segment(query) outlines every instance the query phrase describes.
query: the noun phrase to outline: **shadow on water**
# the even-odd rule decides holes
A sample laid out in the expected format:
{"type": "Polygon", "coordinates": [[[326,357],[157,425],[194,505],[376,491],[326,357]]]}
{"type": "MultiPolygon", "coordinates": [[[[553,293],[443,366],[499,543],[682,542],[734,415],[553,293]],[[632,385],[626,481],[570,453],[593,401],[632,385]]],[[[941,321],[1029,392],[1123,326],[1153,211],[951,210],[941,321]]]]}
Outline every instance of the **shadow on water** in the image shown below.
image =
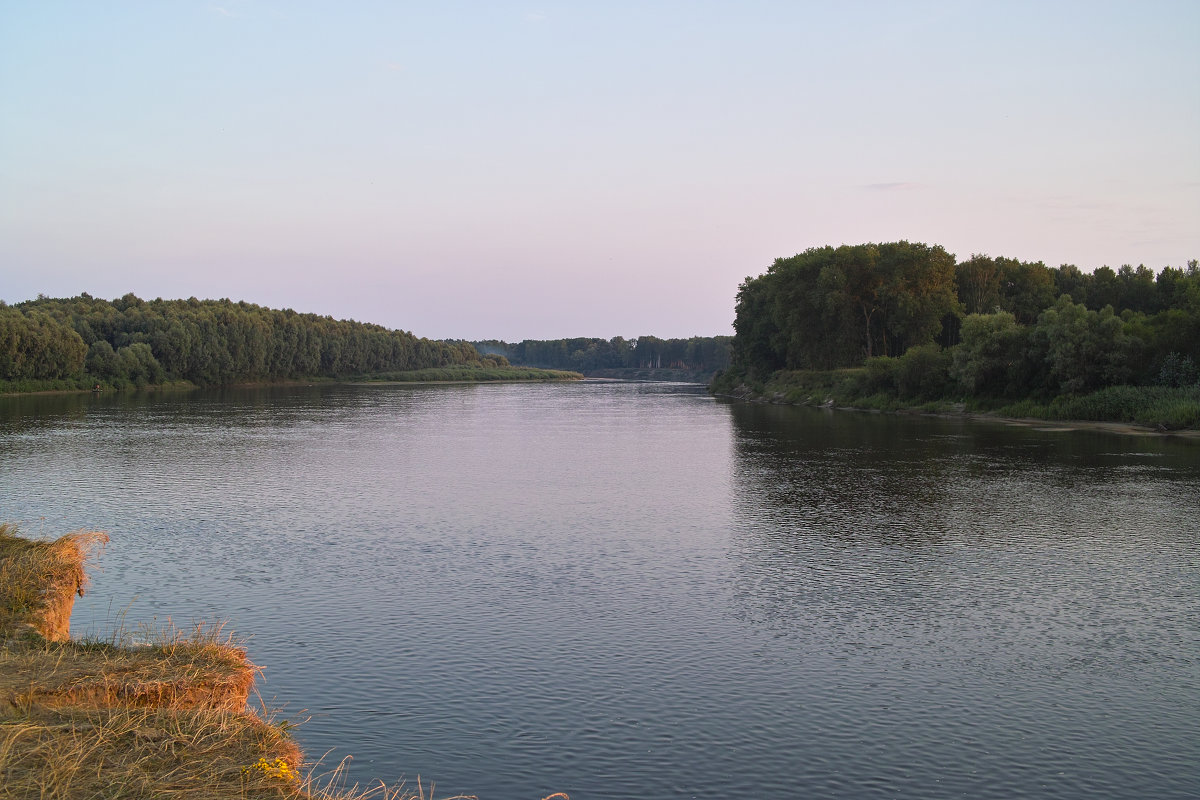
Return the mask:
{"type": "Polygon", "coordinates": [[[1195,558],[1200,521],[1200,450],[1188,444],[1083,431],[1050,432],[968,420],[866,414],[739,404],[729,409],[734,423],[734,502],[739,523],[729,547],[741,620],[782,636],[801,637],[832,658],[850,657],[864,647],[890,649],[911,664],[952,664],[989,673],[1023,664],[1054,672],[1089,665],[1129,669],[1171,649],[1170,638],[1180,636],[1178,597],[1188,598],[1190,614],[1198,610],[1187,572],[1176,567],[1195,558]],[[1144,625],[1159,617],[1163,628],[1144,625]]]}
{"type": "Polygon", "coordinates": [[[106,418],[116,416],[123,420],[133,414],[152,424],[193,426],[211,420],[223,427],[257,427],[266,422],[289,424],[299,421],[320,421],[346,417],[361,410],[386,405],[412,413],[430,407],[435,396],[441,402],[448,393],[467,398],[481,387],[469,384],[445,386],[417,384],[399,386],[379,384],[353,385],[324,383],[308,385],[255,386],[90,393],[38,394],[0,396],[0,433],[15,434],[102,423],[106,418]]]}
{"type": "MultiPolygon", "coordinates": [[[[1194,758],[1194,746],[1179,734],[1190,725],[1186,698],[1198,684],[1190,656],[1200,644],[1200,601],[1193,568],[1200,553],[1200,449],[1186,443],[1085,431],[1051,431],[986,422],[762,406],[733,405],[735,528],[729,549],[733,613],[747,629],[768,632],[794,668],[836,679],[836,687],[819,701],[849,706],[864,727],[902,723],[905,740],[923,753],[940,753],[941,764],[972,764],[971,776],[952,776],[953,768],[917,764],[963,795],[983,796],[1000,785],[1020,785],[1035,775],[1040,797],[1133,796],[1153,783],[1156,796],[1185,797],[1197,788],[1184,765],[1194,758]]],[[[891,753],[880,753],[874,764],[888,764],[891,753]]]]}
{"type": "Polygon", "coordinates": [[[769,520],[771,529],[788,535],[814,531],[843,541],[918,545],[1004,530],[1005,518],[1027,518],[1032,510],[1046,522],[1067,521],[1080,500],[1111,506],[1120,518],[1122,502],[1140,499],[1149,482],[1164,504],[1196,507],[1196,492],[1188,490],[1200,477],[1200,447],[1167,439],[1122,436],[1096,430],[1046,431],[989,421],[876,414],[831,410],[741,404],[729,406],[735,429],[735,480],[741,517],[769,520]]]}
{"type": "Polygon", "coordinates": [[[795,409],[753,405],[734,407],[731,411],[735,425],[735,480],[743,518],[767,518],[770,529],[786,536],[815,530],[850,542],[861,537],[882,542],[918,542],[938,535],[941,526],[928,524],[944,505],[945,477],[952,467],[945,459],[946,442],[934,436],[918,436],[893,418],[811,409],[795,409]]]}

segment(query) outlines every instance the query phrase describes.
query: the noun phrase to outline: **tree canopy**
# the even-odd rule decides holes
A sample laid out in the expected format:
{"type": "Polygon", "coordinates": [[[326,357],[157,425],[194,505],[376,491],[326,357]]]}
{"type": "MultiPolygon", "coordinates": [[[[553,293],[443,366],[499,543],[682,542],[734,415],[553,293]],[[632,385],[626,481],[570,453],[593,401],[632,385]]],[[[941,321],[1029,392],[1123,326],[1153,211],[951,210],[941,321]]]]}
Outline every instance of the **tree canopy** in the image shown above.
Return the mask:
{"type": "Polygon", "coordinates": [[[1051,270],[1042,263],[975,254],[960,264],[940,246],[903,242],[816,248],[774,262],[762,276],[748,277],[737,292],[731,372],[759,381],[780,370],[826,370],[867,365],[872,376],[887,375],[892,387],[915,398],[956,391],[970,395],[1007,396],[1074,394],[1127,383],[1185,382],[1200,361],[1200,269],[1193,260],[1184,268],[1167,267],[1157,274],[1143,266],[1102,267],[1088,274],[1069,264],[1051,270]]]}
{"type": "Polygon", "coordinates": [[[961,312],[955,289],[955,259],[939,246],[902,242],[814,248],[787,259],[777,259],[764,276],[746,279],[738,294],[735,320],[734,361],[758,371],[805,368],[827,369],[858,364],[874,355],[898,355],[914,346],[931,343],[941,330],[944,318],[961,312]]]}
{"type": "Polygon", "coordinates": [[[167,380],[185,380],[204,385],[313,377],[333,377],[482,363],[479,353],[468,344],[433,341],[381,326],[227,300],[143,300],[130,293],[112,302],[83,294],[69,299],[43,298],[0,308],[0,381],[71,379],[109,383],[115,385],[160,383],[167,380]]]}

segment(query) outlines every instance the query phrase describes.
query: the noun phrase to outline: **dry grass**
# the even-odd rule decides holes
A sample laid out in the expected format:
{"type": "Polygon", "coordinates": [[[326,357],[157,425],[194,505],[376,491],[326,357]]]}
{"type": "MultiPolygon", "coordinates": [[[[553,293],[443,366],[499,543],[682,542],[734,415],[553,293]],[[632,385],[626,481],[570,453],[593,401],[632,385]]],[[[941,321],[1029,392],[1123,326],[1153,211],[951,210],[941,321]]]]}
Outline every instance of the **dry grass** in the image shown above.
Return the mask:
{"type": "Polygon", "coordinates": [[[20,635],[31,630],[50,640],[66,640],[69,636],[69,619],[75,596],[82,595],[87,580],[83,567],[85,559],[95,550],[109,541],[105,533],[93,531],[82,531],[66,535],[53,541],[37,541],[19,537],[15,526],[0,522],[0,638],[20,635]]]}
{"type": "Polygon", "coordinates": [[[198,626],[190,637],[169,627],[153,634],[143,646],[123,647],[107,642],[51,642],[36,638],[12,639],[0,645],[0,711],[32,705],[82,708],[163,706],[178,709],[208,708],[226,711],[244,711],[258,669],[246,660],[246,651],[216,630],[198,626]]]}
{"type": "MultiPolygon", "coordinates": [[[[219,627],[200,625],[186,634],[172,627],[114,634],[109,641],[69,641],[68,625],[75,594],[82,595],[86,580],[83,565],[89,554],[109,540],[103,533],[79,532],[49,542],[21,539],[12,525],[0,524],[0,800],[136,800],[147,797],[168,800],[236,800],[292,798],[299,800],[433,800],[433,785],[397,786],[345,786],[345,760],[332,770],[320,772],[320,764],[305,764],[298,746],[289,738],[287,725],[245,710],[258,668],[247,661],[246,651],[219,627]]],[[[543,800],[570,800],[561,792],[543,800]]],[[[475,800],[462,795],[448,800],[475,800]]]]}
{"type": "Polygon", "coordinates": [[[345,786],[343,764],[329,772],[303,762],[301,751],[287,735],[287,728],[253,714],[207,709],[181,709],[169,707],[78,709],[31,705],[0,716],[0,798],[52,800],[140,800],[145,797],[172,800],[224,800],[228,798],[293,798],[297,800],[433,800],[433,786],[399,786],[345,786]]]}
{"type": "Polygon", "coordinates": [[[0,721],[0,798],[174,798],[192,800],[226,800],[230,798],[304,798],[301,781],[293,777],[300,761],[300,751],[280,730],[252,715],[213,710],[181,710],[172,708],[62,709],[33,708],[0,721]],[[270,764],[288,764],[287,771],[254,769],[259,757],[270,764]]]}

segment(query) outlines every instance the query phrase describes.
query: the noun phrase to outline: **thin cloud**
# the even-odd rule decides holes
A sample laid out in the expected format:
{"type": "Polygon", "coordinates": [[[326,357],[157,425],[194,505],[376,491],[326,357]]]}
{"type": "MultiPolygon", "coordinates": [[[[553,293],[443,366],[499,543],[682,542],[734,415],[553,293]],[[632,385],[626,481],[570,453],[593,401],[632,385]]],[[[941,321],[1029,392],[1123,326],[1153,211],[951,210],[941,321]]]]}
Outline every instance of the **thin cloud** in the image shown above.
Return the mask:
{"type": "Polygon", "coordinates": [[[526,21],[535,23],[540,22],[546,20],[546,16],[542,14],[534,12],[526,12],[525,17],[526,21]]]}
{"type": "MultiPolygon", "coordinates": [[[[1098,202],[1090,200],[1081,200],[1069,197],[1049,197],[1032,203],[1035,207],[1050,210],[1083,211],[1105,211],[1119,208],[1118,204],[1111,202],[1098,202]]],[[[1029,205],[1029,199],[1013,197],[1012,202],[1024,205],[1029,205]]]]}
{"type": "Polygon", "coordinates": [[[405,71],[405,66],[398,62],[388,61],[383,63],[384,68],[390,71],[401,72],[405,71]]]}
{"type": "Polygon", "coordinates": [[[872,190],[881,191],[908,190],[920,188],[921,184],[913,182],[882,182],[863,185],[861,188],[872,190]]]}
{"type": "Polygon", "coordinates": [[[220,6],[209,6],[209,10],[221,16],[229,18],[237,17],[238,15],[230,10],[220,6]]]}

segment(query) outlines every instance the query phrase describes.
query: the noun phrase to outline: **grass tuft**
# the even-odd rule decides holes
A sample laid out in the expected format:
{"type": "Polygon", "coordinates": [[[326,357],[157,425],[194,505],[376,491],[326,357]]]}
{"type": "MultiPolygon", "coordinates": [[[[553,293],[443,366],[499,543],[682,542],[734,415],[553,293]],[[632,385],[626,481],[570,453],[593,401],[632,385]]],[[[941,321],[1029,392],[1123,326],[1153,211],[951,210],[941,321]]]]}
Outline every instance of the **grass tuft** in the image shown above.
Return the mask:
{"type": "Polygon", "coordinates": [[[1083,395],[1065,395],[1046,403],[1026,399],[1000,408],[997,413],[1007,416],[1057,420],[1109,421],[1134,423],[1163,430],[1200,429],[1200,388],[1191,387],[1139,386],[1113,386],[1083,395]]]}
{"type": "Polygon", "coordinates": [[[189,636],[170,627],[133,636],[121,633],[114,637],[126,640],[141,639],[139,646],[119,646],[108,641],[88,640],[57,642],[37,637],[8,641],[0,650],[0,710],[34,704],[47,707],[99,708],[122,706],[135,707],[208,708],[236,712],[244,711],[258,668],[247,661],[245,649],[222,634],[220,626],[199,625],[189,636]]]}
{"type": "Polygon", "coordinates": [[[108,535],[97,531],[81,531],[65,535],[52,541],[31,540],[19,536],[16,526],[0,522],[0,639],[32,633],[49,640],[66,640],[69,636],[69,618],[75,595],[82,596],[87,579],[83,566],[87,557],[108,542],[108,535]]]}

